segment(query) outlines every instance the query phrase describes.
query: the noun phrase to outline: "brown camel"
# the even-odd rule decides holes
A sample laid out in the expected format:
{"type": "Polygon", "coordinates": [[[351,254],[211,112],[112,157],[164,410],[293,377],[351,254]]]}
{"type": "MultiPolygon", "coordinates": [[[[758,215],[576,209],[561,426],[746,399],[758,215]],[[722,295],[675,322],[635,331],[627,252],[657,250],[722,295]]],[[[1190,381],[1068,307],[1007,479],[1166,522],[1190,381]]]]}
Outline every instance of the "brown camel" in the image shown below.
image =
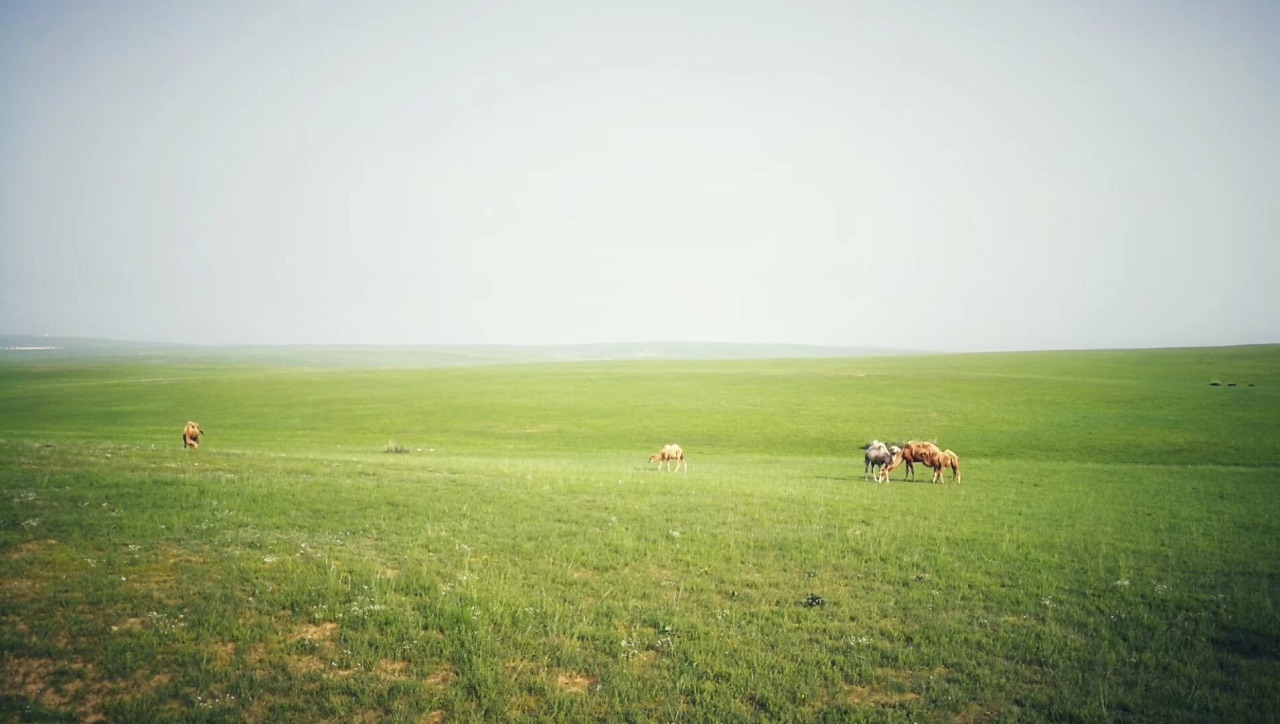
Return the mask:
{"type": "Polygon", "coordinates": [[[906,462],[907,466],[907,471],[913,481],[915,479],[913,463],[919,463],[932,468],[937,472],[941,470],[942,465],[940,461],[943,452],[935,444],[928,442],[908,441],[890,464],[882,468],[880,477],[881,481],[888,481],[890,472],[906,462]]]}
{"type": "Polygon", "coordinates": [[[190,420],[184,427],[182,437],[184,447],[198,448],[200,438],[203,432],[198,423],[190,420]]]}
{"type": "MultiPolygon", "coordinates": [[[[940,461],[943,467],[950,467],[953,472],[952,482],[960,483],[961,476],[958,456],[952,451],[948,449],[942,452],[940,461]]],[[[935,482],[942,482],[941,475],[942,470],[940,466],[937,471],[935,482]]]]}

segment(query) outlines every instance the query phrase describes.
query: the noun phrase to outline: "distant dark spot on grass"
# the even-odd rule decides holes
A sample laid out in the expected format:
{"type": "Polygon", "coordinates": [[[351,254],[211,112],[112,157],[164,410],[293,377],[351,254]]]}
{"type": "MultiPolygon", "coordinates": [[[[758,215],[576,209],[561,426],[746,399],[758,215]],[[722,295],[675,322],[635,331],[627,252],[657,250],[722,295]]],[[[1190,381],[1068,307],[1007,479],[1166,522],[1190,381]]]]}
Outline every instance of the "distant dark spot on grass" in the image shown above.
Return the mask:
{"type": "Polygon", "coordinates": [[[826,599],[814,593],[811,593],[803,600],[802,605],[809,608],[823,606],[827,603],[826,599]]]}
{"type": "Polygon", "coordinates": [[[409,448],[398,444],[393,441],[389,441],[385,449],[385,452],[390,453],[402,454],[410,452],[409,448]]]}

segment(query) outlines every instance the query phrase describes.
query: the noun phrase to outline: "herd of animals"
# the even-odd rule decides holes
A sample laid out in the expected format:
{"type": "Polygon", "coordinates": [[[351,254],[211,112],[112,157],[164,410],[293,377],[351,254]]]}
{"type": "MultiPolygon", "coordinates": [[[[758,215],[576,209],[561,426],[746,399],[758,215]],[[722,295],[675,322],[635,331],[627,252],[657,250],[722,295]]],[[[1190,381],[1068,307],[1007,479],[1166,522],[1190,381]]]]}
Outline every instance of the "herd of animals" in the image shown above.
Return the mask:
{"type": "MultiPolygon", "coordinates": [[[[865,447],[864,479],[874,470],[877,482],[888,482],[890,472],[905,463],[907,467],[906,475],[915,480],[914,464],[918,463],[933,468],[933,483],[943,483],[943,468],[950,467],[952,471],[952,481],[960,483],[959,457],[951,450],[941,450],[932,442],[908,441],[901,447],[895,445],[889,446],[878,440],[874,440],[865,447]]],[[[688,470],[684,452],[679,444],[667,444],[657,453],[650,456],[649,463],[659,462],[659,470],[667,469],[676,472],[683,464],[686,474],[688,470]]],[[[182,430],[183,447],[198,448],[203,432],[199,424],[189,420],[182,430]]]]}
{"type": "Polygon", "coordinates": [[[904,478],[915,479],[914,464],[918,463],[933,469],[932,483],[943,483],[943,469],[949,467],[952,471],[952,481],[960,483],[961,478],[959,458],[952,450],[942,450],[933,442],[907,441],[901,448],[895,445],[889,446],[878,440],[873,440],[865,449],[864,480],[870,472],[876,471],[876,482],[888,482],[890,472],[905,463],[907,468],[904,478]]]}
{"type": "MultiPolygon", "coordinates": [[[[944,483],[943,470],[949,466],[952,471],[952,480],[959,485],[961,479],[959,457],[951,450],[942,450],[933,442],[909,441],[900,447],[896,445],[889,446],[878,440],[874,440],[865,447],[864,479],[874,470],[876,482],[889,482],[889,472],[906,463],[905,479],[915,480],[914,465],[919,463],[933,469],[932,483],[944,483]]],[[[649,457],[649,463],[658,462],[660,471],[665,467],[677,472],[682,463],[687,473],[687,463],[682,448],[676,444],[667,444],[657,453],[649,457]],[[673,461],[676,467],[669,468],[673,461]]]]}

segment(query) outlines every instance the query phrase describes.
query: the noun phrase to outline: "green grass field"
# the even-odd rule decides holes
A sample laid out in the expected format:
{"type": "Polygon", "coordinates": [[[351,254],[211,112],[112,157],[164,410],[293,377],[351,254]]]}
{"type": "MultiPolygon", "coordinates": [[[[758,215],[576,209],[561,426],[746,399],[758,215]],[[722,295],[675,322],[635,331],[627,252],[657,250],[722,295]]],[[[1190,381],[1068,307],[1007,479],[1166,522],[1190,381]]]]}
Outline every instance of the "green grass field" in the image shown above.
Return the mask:
{"type": "Polygon", "coordinates": [[[0,711],[10,721],[456,721],[520,719],[570,721],[1279,721],[1280,700],[1280,346],[1200,350],[1073,352],[766,361],[606,362],[388,370],[92,359],[0,362],[0,711]],[[901,468],[887,486],[864,481],[860,446],[871,439],[931,439],[961,455],[964,484],[904,483],[901,468]],[[669,441],[688,452],[689,473],[659,473],[646,457],[669,441]],[[207,434],[199,451],[181,449],[181,426],[198,419],[207,434]]]}

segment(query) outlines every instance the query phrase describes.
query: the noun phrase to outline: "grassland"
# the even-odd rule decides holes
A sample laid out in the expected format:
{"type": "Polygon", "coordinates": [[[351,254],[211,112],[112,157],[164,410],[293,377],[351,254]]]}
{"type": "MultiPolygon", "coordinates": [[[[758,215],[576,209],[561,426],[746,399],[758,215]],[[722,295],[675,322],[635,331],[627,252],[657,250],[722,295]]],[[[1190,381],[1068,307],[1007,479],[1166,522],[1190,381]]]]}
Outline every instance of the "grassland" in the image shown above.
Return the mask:
{"type": "Polygon", "coordinates": [[[0,363],[0,713],[9,720],[353,721],[584,720],[651,721],[1278,721],[1280,710],[1280,347],[763,361],[613,362],[386,370],[89,359],[0,363]],[[963,457],[963,485],[864,482],[859,445],[872,439],[934,439],[963,457]],[[658,473],[645,458],[671,440],[689,453],[689,474],[658,473]],[[207,434],[200,450],[182,450],[178,435],[186,419],[200,420],[207,434]],[[409,454],[384,453],[392,440],[409,454]]]}

